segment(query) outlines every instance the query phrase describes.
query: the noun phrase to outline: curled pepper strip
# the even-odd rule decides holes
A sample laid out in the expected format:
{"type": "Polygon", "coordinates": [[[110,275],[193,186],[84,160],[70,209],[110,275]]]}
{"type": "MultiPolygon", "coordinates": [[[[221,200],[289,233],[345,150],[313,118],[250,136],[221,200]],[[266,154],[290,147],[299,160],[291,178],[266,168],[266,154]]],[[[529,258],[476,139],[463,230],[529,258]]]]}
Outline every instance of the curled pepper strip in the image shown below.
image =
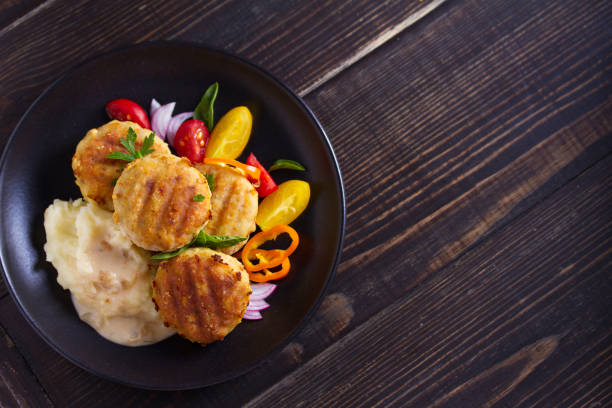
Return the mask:
{"type": "Polygon", "coordinates": [[[204,158],[203,163],[208,164],[215,164],[229,166],[233,167],[237,169],[243,173],[251,182],[259,182],[261,174],[261,170],[253,166],[242,163],[232,159],[214,158],[204,158]]]}
{"type": "Polygon", "coordinates": [[[286,250],[275,249],[271,250],[258,249],[252,249],[249,253],[249,260],[257,259],[259,262],[253,265],[250,269],[252,271],[259,271],[268,268],[272,268],[276,266],[281,265],[283,260],[287,257],[286,250]]]}
{"type": "Polygon", "coordinates": [[[283,264],[284,260],[295,251],[299,243],[299,236],[295,230],[287,225],[277,225],[268,230],[260,232],[254,235],[246,244],[242,251],[241,258],[247,272],[254,272],[277,266],[283,264]],[[287,249],[283,250],[263,250],[258,248],[267,241],[274,240],[282,233],[287,233],[291,239],[291,243],[287,249]],[[251,262],[256,258],[260,261],[257,265],[251,262]]]}
{"type": "Polygon", "coordinates": [[[263,274],[258,272],[249,272],[249,280],[260,283],[267,282],[273,280],[277,280],[285,277],[288,273],[290,269],[290,262],[288,257],[285,257],[281,264],[281,270],[273,272],[268,269],[263,269],[263,274]]]}

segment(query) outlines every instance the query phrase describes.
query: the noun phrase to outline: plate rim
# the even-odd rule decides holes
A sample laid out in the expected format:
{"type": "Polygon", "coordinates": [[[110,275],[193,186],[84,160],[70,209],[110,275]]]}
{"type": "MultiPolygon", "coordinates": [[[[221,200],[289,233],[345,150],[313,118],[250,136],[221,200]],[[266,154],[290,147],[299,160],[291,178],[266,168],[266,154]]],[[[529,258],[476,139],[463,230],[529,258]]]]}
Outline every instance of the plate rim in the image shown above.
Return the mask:
{"type": "MultiPolygon", "coordinates": [[[[346,199],[345,190],[339,163],[328,136],[319,120],[302,98],[282,80],[266,69],[236,54],[226,50],[202,44],[179,40],[158,40],[135,44],[119,46],[105,52],[95,54],[70,68],[51,83],[32,101],[20,118],[11,133],[0,157],[0,175],[4,173],[10,149],[22,124],[28,117],[35,106],[70,75],[99,59],[113,55],[134,50],[159,46],[174,47],[190,47],[213,53],[217,53],[230,59],[234,59],[259,72],[275,83],[292,97],[306,113],[317,129],[334,168],[334,180],[339,200],[338,213],[339,223],[337,227],[338,243],[330,269],[325,281],[316,299],[310,306],[307,312],[290,334],[269,352],[261,357],[250,365],[241,370],[231,371],[221,376],[215,381],[204,384],[191,384],[184,386],[159,387],[115,377],[99,371],[94,367],[89,366],[69,355],[49,338],[45,332],[38,326],[26,311],[20,299],[15,290],[13,282],[8,271],[5,256],[6,241],[0,233],[0,270],[8,291],[21,314],[38,335],[54,350],[73,364],[98,377],[117,383],[142,389],[164,391],[174,391],[199,389],[219,384],[243,375],[259,366],[265,359],[283,349],[304,327],[311,319],[321,303],[336,273],[340,261],[344,243],[346,223],[346,199]]],[[[4,178],[0,177],[0,203],[2,200],[2,188],[4,178]]]]}

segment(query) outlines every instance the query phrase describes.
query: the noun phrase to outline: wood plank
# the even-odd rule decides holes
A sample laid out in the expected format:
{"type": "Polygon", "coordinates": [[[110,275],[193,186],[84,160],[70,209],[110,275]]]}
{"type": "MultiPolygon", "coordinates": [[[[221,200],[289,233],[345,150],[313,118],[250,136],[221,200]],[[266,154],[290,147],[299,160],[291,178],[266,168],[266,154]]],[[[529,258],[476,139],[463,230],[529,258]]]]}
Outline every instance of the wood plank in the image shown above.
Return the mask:
{"type": "Polygon", "coordinates": [[[12,340],[7,334],[0,325],[0,407],[52,407],[52,404],[15,346],[12,340]]]}
{"type": "Polygon", "coordinates": [[[0,4],[0,31],[2,30],[9,29],[17,25],[24,20],[24,16],[26,16],[42,4],[44,0],[3,0],[0,4]]]}
{"type": "Polygon", "coordinates": [[[3,58],[0,62],[0,81],[1,87],[0,112],[4,122],[0,124],[0,146],[4,146],[9,134],[26,108],[43,89],[68,69],[92,56],[124,45],[164,39],[183,40],[205,44],[239,54],[270,70],[298,91],[307,88],[325,73],[340,66],[345,67],[347,58],[355,61],[372,50],[372,41],[378,46],[441,4],[443,0],[433,0],[429,2],[405,1],[386,3],[363,0],[340,4],[334,1],[302,2],[288,2],[281,0],[252,3],[237,1],[219,1],[214,3],[201,1],[188,2],[181,4],[161,0],[124,2],[112,1],[94,3],[82,0],[71,2],[56,2],[10,30],[1,31],[3,58]]]}
{"type": "Polygon", "coordinates": [[[612,215],[608,210],[612,205],[612,154],[531,210],[510,223],[411,293],[375,316],[252,401],[246,406],[348,406],[355,407],[428,406],[540,406],[570,406],[587,401],[595,406],[606,406],[610,388],[612,348],[612,321],[609,298],[612,288],[610,273],[612,265],[612,215]]]}

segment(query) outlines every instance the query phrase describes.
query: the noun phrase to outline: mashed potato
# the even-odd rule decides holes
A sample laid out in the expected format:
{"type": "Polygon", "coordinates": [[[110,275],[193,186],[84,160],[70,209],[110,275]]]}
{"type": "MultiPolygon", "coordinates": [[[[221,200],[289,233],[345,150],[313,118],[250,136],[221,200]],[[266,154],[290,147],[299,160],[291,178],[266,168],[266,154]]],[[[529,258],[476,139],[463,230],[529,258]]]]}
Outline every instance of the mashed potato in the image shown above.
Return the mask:
{"type": "Polygon", "coordinates": [[[154,266],[149,264],[149,253],[134,246],[112,220],[112,213],[79,199],[71,202],[56,200],[45,211],[44,224],[46,232],[47,242],[44,247],[48,259],[58,271],[57,281],[63,288],[71,291],[73,302],[80,318],[94,328],[101,335],[111,341],[128,346],[138,346],[151,344],[163,340],[176,332],[165,327],[151,300],[151,284],[154,274],[154,266]]]}

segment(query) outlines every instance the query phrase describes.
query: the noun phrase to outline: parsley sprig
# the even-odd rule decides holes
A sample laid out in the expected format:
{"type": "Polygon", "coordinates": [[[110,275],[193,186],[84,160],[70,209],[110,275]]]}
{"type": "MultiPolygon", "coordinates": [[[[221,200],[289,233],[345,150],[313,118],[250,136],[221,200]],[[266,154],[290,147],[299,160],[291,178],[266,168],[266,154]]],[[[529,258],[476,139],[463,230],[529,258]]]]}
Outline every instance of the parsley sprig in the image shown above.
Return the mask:
{"type": "Polygon", "coordinates": [[[137,135],[134,130],[130,127],[125,139],[120,138],[120,142],[124,148],[128,151],[128,153],[115,151],[106,156],[108,157],[106,158],[123,160],[129,162],[154,152],[151,148],[154,144],[155,132],[151,132],[144,140],[142,144],[141,149],[137,150],[135,146],[135,143],[137,139],[137,135]]]}
{"type": "Polygon", "coordinates": [[[209,173],[207,173],[203,175],[205,176],[205,177],[209,186],[209,188],[211,192],[214,191],[215,187],[215,184],[214,175],[209,173]]]}

